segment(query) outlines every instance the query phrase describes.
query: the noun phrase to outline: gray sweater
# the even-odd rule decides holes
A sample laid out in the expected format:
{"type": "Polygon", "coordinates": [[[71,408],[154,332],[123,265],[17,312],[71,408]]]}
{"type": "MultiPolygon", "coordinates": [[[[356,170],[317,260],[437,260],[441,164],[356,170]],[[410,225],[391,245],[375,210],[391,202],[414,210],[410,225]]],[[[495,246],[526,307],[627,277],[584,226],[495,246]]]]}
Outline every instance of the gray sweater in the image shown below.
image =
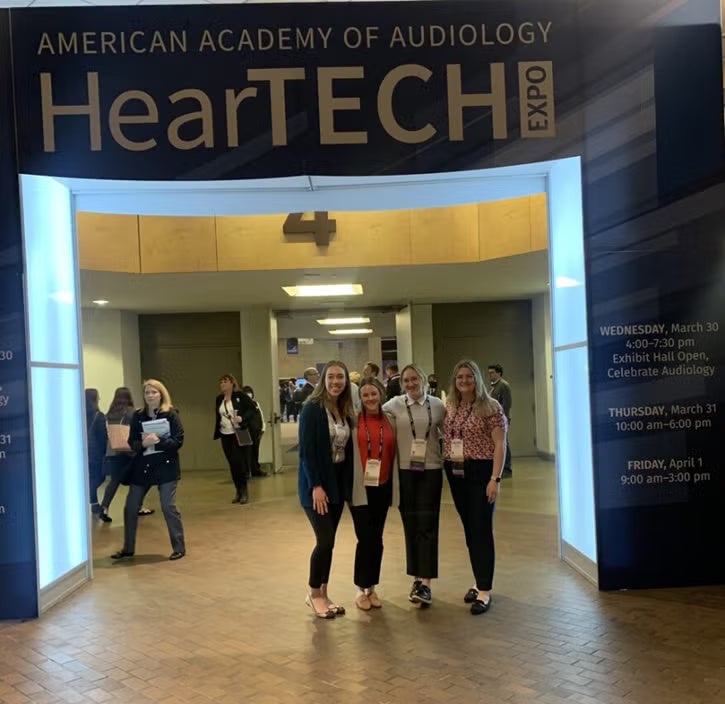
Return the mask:
{"type": "MultiPolygon", "coordinates": [[[[395,423],[398,464],[401,470],[409,470],[412,442],[412,435],[409,416],[405,408],[409,400],[406,394],[392,399],[383,405],[383,411],[393,416],[395,423]]],[[[445,407],[442,401],[436,397],[426,396],[431,405],[432,425],[428,441],[426,457],[426,469],[442,469],[442,458],[440,446],[440,439],[443,433],[443,426],[445,414],[445,407]]],[[[428,423],[428,416],[426,405],[415,402],[410,406],[415,426],[417,439],[424,439],[428,423]]]]}

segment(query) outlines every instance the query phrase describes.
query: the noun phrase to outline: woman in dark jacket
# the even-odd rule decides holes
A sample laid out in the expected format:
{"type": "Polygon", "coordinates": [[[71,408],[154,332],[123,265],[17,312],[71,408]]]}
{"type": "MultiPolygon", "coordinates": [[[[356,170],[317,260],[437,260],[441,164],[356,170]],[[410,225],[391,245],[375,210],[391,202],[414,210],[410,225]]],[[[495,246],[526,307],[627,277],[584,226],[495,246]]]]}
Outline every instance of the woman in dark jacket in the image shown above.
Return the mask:
{"type": "Polygon", "coordinates": [[[236,493],[232,503],[246,504],[248,502],[247,479],[253,467],[254,437],[261,436],[261,425],[256,405],[247,395],[240,390],[236,378],[230,374],[223,374],[219,380],[220,393],[215,399],[215,425],[213,438],[221,440],[222,448],[229,466],[236,493]],[[250,444],[240,446],[236,430],[248,430],[250,437],[250,444]]]}
{"type": "Polygon", "coordinates": [[[317,617],[329,619],[345,613],[344,608],[333,603],[328,596],[328,584],[336,532],[345,502],[352,500],[353,473],[353,454],[352,431],[354,415],[348,369],[341,361],[329,361],[323,370],[320,380],[302,408],[299,420],[299,454],[298,493],[301,504],[315,533],[316,545],[311,555],[309,583],[310,591],[305,601],[317,617]]]}
{"type": "Polygon", "coordinates": [[[241,389],[252,401],[255,405],[257,414],[256,423],[252,434],[253,444],[253,452],[251,472],[251,476],[258,477],[263,477],[267,474],[262,470],[259,459],[260,452],[260,448],[262,437],[266,429],[266,425],[263,413],[259,404],[255,398],[253,387],[246,385],[241,389]]]}
{"type": "Polygon", "coordinates": [[[90,503],[92,514],[100,515],[101,508],[98,502],[98,490],[104,480],[104,460],[107,443],[107,432],[105,415],[99,410],[99,393],[97,389],[90,388],[85,390],[86,430],[88,450],[88,471],[90,503]]]}
{"type": "Polygon", "coordinates": [[[134,552],[139,509],[151,486],[158,486],[162,511],[166,521],[172,548],[169,560],[177,560],[185,556],[184,530],[181,515],[176,505],[176,492],[180,474],[178,452],[183,444],[184,432],[180,418],[173,408],[168,390],[160,381],[149,379],[144,382],[144,407],[133,414],[128,444],[135,453],[131,469],[130,486],[124,510],[124,547],[112,555],[113,560],[133,556],[134,552]],[[143,427],[146,422],[167,420],[168,432],[149,432],[143,427]]]}

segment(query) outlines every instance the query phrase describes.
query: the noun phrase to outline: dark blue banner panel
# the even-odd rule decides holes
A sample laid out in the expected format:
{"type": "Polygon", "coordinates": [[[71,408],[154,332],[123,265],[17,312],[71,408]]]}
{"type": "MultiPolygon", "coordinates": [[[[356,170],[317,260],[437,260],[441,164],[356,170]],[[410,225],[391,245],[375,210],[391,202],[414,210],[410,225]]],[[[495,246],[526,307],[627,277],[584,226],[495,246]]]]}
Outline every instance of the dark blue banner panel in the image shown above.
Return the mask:
{"type": "Polygon", "coordinates": [[[12,81],[9,40],[9,14],[0,11],[0,155],[0,291],[0,619],[19,619],[37,616],[37,584],[33,484],[30,448],[23,283],[22,244],[19,210],[18,177],[16,161],[11,87],[12,81]]]}
{"type": "Polygon", "coordinates": [[[157,180],[216,180],[328,174],[339,175],[414,174],[488,168],[578,156],[582,159],[595,475],[600,583],[605,589],[723,581],[723,469],[714,451],[722,429],[724,323],[722,226],[723,130],[719,0],[613,0],[591,4],[572,0],[489,0],[472,2],[352,3],[114,8],[52,8],[12,11],[19,168],[25,173],[106,179],[157,180]]]}

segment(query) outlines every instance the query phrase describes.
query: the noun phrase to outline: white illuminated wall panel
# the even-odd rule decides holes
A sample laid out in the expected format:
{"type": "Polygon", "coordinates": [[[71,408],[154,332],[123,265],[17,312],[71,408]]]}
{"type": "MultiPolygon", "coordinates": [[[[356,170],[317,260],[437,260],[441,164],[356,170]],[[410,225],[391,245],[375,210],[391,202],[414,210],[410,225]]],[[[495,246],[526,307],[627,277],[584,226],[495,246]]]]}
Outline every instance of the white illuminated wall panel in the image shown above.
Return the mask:
{"type": "MultiPolygon", "coordinates": [[[[32,426],[39,584],[42,599],[43,590],[56,584],[69,574],[88,564],[88,499],[84,415],[79,347],[79,312],[73,206],[70,190],[52,178],[22,175],[21,185],[28,313],[32,426]]],[[[88,578],[85,572],[79,579],[88,578]]]]}
{"type": "MultiPolygon", "coordinates": [[[[554,384],[556,419],[556,457],[559,488],[562,553],[566,560],[576,559],[568,548],[573,548],[593,564],[597,562],[589,380],[581,176],[581,165],[579,157],[555,162],[551,165],[548,184],[548,200],[550,239],[550,281],[552,305],[554,384]]],[[[592,578],[596,578],[592,565],[578,566],[592,578]]]]}

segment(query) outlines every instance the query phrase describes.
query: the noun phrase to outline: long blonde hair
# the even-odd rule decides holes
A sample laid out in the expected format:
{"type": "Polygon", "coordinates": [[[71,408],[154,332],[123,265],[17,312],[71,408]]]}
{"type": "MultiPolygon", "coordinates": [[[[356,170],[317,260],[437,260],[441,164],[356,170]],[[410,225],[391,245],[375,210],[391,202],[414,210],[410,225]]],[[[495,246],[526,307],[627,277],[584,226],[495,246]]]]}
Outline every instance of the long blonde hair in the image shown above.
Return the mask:
{"type": "Polygon", "coordinates": [[[352,400],[352,396],[349,372],[346,366],[343,362],[336,360],[332,360],[327,362],[322,371],[317,384],[307,400],[306,403],[316,403],[323,406],[329,398],[326,387],[326,373],[330,367],[338,367],[343,369],[345,377],[345,387],[343,391],[337,399],[337,408],[343,418],[354,419],[354,408],[352,400]]]}
{"type": "Polygon", "coordinates": [[[160,392],[161,396],[161,402],[159,408],[160,412],[168,412],[172,407],[172,402],[169,391],[161,381],[154,379],[148,379],[143,382],[142,390],[144,394],[144,410],[148,412],[148,408],[145,399],[145,390],[148,385],[160,392]]]}
{"type": "Polygon", "coordinates": [[[477,414],[483,417],[490,416],[494,414],[500,410],[500,404],[490,396],[487,389],[480,369],[476,363],[469,359],[463,359],[456,364],[453,370],[448,397],[446,403],[456,411],[462,402],[461,395],[456,386],[456,377],[461,368],[468,368],[472,373],[474,377],[476,389],[473,406],[477,414]]]}

